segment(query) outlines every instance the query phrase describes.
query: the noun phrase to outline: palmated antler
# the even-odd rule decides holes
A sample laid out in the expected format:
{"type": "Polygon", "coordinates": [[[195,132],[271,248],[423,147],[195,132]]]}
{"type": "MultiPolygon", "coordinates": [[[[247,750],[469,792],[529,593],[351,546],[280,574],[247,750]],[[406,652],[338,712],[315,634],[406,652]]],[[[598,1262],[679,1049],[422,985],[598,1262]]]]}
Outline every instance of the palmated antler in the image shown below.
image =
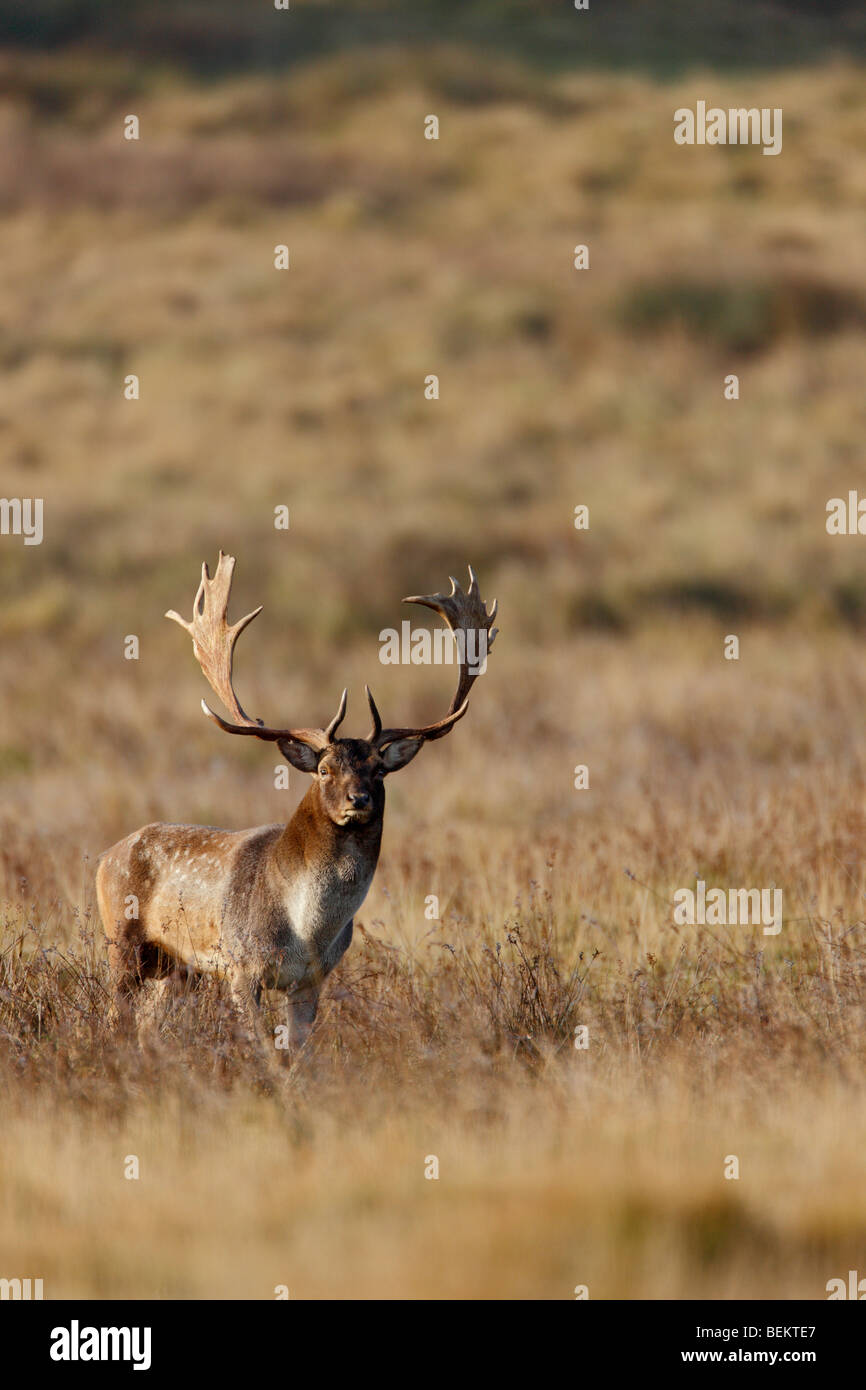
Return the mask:
{"type": "Polygon", "coordinates": [[[233,651],[240,633],[262,611],[260,606],[230,627],[227,621],[227,611],[235,562],[235,558],[220,551],[217,571],[211,580],[206,561],[202,567],[202,578],[195,598],[192,621],[188,622],[172,609],[164,615],[176,622],[192,636],[194,653],[209,684],[235,722],[225,721],[202,700],[202,709],[220,728],[229,733],[252,736],[271,742],[283,740],[298,742],[318,750],[330,743],[346,712],[347,693],[344,689],[337,713],[325,729],[278,729],[267,727],[259,719],[251,719],[244,711],[233,688],[232,679],[233,651]]]}
{"type": "Polygon", "coordinates": [[[380,749],[398,740],[409,738],[430,741],[443,737],[467,711],[469,694],[478,675],[482,674],[488,653],[499,630],[492,625],[497,612],[497,601],[493,601],[490,613],[480,594],[476,577],[470,564],[469,569],[470,585],[465,592],[452,576],[450,594],[406,597],[403,602],[421,604],[439,613],[450,627],[458,646],[459,664],[457,688],[445,716],[433,724],[418,728],[382,728],[381,719],[369,688],[367,694],[374,723],[368,738],[380,749]],[[471,645],[470,633],[474,639],[474,650],[471,645]]]}

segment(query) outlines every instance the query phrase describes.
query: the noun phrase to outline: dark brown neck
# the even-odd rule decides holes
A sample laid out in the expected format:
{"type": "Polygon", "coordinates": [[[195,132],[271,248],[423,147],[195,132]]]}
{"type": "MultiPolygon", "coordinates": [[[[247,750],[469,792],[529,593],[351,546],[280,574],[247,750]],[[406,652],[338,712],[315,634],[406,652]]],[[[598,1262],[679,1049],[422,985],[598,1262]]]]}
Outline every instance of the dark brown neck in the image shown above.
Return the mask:
{"type": "Polygon", "coordinates": [[[321,805],[315,783],[308,790],[276,844],[275,850],[283,871],[287,874],[302,867],[312,868],[336,861],[351,847],[362,855],[372,873],[378,861],[383,827],[384,806],[365,823],[352,823],[342,827],[333,821],[321,805]]]}

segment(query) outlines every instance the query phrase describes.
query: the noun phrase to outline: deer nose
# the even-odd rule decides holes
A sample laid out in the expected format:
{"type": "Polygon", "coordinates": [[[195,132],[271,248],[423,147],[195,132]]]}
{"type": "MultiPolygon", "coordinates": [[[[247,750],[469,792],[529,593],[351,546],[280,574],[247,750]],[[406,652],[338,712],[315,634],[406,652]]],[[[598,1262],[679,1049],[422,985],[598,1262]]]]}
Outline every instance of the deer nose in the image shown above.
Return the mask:
{"type": "Polygon", "coordinates": [[[360,809],[367,807],[370,803],[371,798],[368,792],[349,793],[348,800],[353,807],[360,809]]]}

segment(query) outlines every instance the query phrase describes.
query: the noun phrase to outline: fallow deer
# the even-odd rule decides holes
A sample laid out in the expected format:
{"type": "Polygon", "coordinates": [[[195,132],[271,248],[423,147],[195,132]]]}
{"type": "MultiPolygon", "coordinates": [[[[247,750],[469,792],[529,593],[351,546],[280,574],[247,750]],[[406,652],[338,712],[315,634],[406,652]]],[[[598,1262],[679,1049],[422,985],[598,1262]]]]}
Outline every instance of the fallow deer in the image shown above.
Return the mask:
{"type": "Polygon", "coordinates": [[[175,824],[153,823],[126,837],[101,856],[96,878],[99,909],[107,937],[118,1015],[135,1013],[143,984],[154,978],[167,982],[181,974],[226,978],[235,1000],[259,1033],[259,1007],[263,988],[282,990],[288,995],[288,1036],[294,1048],[303,1044],[315,1020],[322,984],[351,944],[354,917],[368,893],[379,855],[385,802],[384,776],[407,765],[425,743],[444,737],[466,713],[470,691],[484,664],[467,657],[467,651],[486,652],[494,644],[496,603],[489,615],[471,568],[467,592],[451,579],[451,593],[406,598],[439,612],[453,632],[458,648],[457,688],[444,718],[421,728],[384,728],[370,689],[366,689],[373,725],[365,740],[336,737],[346,712],[347,692],[343,692],[336,715],[325,728],[272,728],[245,714],[232,685],[233,650],[239,635],[261,607],[229,627],[227,613],[235,559],[221,552],[213,579],[204,563],[190,623],[171,610],[166,615],[191,634],[194,653],[206,678],[232,720],[225,720],[202,701],[203,712],[223,731],[275,743],[292,766],[314,777],[290,822],[239,831],[175,824]]]}

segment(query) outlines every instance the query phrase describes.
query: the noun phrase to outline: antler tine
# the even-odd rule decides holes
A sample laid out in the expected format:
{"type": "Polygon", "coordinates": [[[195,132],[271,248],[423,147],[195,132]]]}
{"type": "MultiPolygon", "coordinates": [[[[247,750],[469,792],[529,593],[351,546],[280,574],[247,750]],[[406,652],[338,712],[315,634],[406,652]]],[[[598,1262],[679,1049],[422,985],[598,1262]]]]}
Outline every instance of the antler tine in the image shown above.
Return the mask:
{"type": "Polygon", "coordinates": [[[367,736],[367,742],[375,742],[381,733],[382,729],[382,724],[380,715],[371,691],[368,685],[365,685],[365,691],[367,696],[373,722],[372,728],[367,736]]]}
{"type": "Polygon", "coordinates": [[[336,714],[324,731],[326,740],[329,744],[333,741],[333,737],[337,729],[342,722],[345,716],[347,705],[347,689],[344,688],[339,706],[336,714]]]}
{"type": "Polygon", "coordinates": [[[192,636],[194,653],[209,684],[225,708],[237,722],[229,722],[214,712],[203,699],[202,708],[206,715],[224,731],[239,735],[254,736],[266,741],[293,740],[318,749],[324,747],[345,712],[346,694],[344,690],[340,711],[328,729],[272,729],[245,713],[233,689],[232,674],[234,647],[241,632],[261,611],[261,605],[230,627],[227,621],[227,612],[236,558],[220,551],[216,572],[211,579],[206,561],[202,567],[202,577],[195,597],[192,621],[188,622],[172,609],[164,615],[185,629],[192,636]]]}
{"type": "Polygon", "coordinates": [[[451,593],[404,597],[404,603],[417,603],[433,609],[443,617],[458,644],[459,666],[457,687],[444,718],[431,725],[416,729],[381,729],[376,736],[377,746],[381,747],[400,738],[415,737],[431,740],[444,736],[467,711],[469,694],[477,678],[484,670],[487,655],[499,631],[492,626],[498,606],[494,599],[489,613],[480,593],[476,576],[470,564],[468,589],[464,591],[454,577],[450,575],[451,593]],[[467,635],[475,633],[477,645],[475,653],[467,652],[467,635]]]}

